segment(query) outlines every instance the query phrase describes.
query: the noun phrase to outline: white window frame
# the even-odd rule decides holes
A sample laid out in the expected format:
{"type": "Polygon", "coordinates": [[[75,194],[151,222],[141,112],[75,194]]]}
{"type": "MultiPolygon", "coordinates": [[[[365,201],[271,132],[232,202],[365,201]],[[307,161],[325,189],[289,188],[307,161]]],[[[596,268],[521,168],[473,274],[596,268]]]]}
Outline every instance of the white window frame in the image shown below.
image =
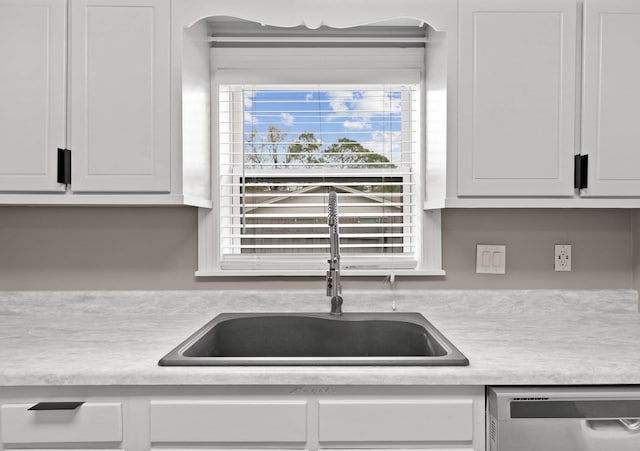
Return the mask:
{"type": "MultiPolygon", "coordinates": [[[[425,87],[423,67],[397,69],[394,65],[394,49],[356,49],[360,62],[369,50],[373,65],[380,65],[384,68],[378,71],[349,69],[343,71],[295,69],[287,71],[287,80],[282,76],[282,72],[265,66],[265,61],[277,65],[279,53],[269,54],[269,49],[260,48],[256,53],[256,68],[217,68],[216,63],[224,67],[225,58],[212,58],[212,122],[212,191],[215,206],[211,209],[199,209],[198,234],[198,270],[195,276],[325,276],[326,264],[322,255],[312,265],[307,259],[296,259],[285,255],[281,260],[271,257],[267,268],[263,257],[249,255],[232,264],[227,260],[223,263],[220,252],[219,212],[217,206],[220,192],[218,158],[218,125],[219,85],[232,81],[236,84],[303,84],[352,84],[403,83],[420,82],[420,104],[421,117],[425,118],[425,87]]],[[[441,227],[441,210],[423,210],[419,207],[424,204],[426,182],[425,139],[425,126],[418,131],[420,144],[416,163],[420,170],[416,204],[418,219],[417,223],[421,229],[415,229],[418,238],[415,267],[379,268],[359,268],[344,263],[341,273],[345,275],[364,276],[397,275],[404,276],[442,276],[441,227]]],[[[324,67],[331,67],[331,52],[338,52],[334,49],[321,49],[327,53],[322,59],[324,67]]],[[[344,64],[345,57],[342,53],[337,64],[344,64]]],[[[291,58],[291,49],[287,49],[286,60],[291,58]]],[[[388,261],[394,261],[391,253],[388,261]]],[[[238,61],[245,61],[241,56],[238,61]]]]}

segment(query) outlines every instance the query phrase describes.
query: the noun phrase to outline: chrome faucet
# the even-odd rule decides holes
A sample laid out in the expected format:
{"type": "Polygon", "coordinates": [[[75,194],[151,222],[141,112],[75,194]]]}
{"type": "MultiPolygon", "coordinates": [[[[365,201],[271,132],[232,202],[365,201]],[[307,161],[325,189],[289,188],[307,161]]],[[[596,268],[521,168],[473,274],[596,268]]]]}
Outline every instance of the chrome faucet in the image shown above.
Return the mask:
{"type": "Polygon", "coordinates": [[[329,191],[328,206],[328,221],[330,240],[330,251],[329,268],[326,279],[327,285],[327,296],[331,296],[331,315],[342,315],[342,306],[343,301],[341,294],[340,271],[340,254],[339,243],[338,220],[337,197],[335,190],[329,191]]]}

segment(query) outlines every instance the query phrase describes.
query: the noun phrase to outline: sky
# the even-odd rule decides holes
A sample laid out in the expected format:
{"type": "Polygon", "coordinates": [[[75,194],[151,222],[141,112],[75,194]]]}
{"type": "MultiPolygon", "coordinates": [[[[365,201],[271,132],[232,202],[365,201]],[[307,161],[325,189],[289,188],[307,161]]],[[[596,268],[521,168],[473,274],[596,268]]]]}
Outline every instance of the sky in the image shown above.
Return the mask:
{"type": "MultiPolygon", "coordinates": [[[[392,161],[396,160],[401,147],[401,92],[397,90],[393,91],[373,90],[270,90],[244,91],[244,99],[245,138],[252,130],[265,137],[270,124],[287,134],[280,151],[284,154],[289,144],[294,143],[302,132],[312,132],[318,140],[322,140],[324,149],[340,138],[348,138],[359,142],[367,149],[386,156],[392,161]]],[[[267,139],[258,137],[256,141],[264,141],[267,139]]]]}

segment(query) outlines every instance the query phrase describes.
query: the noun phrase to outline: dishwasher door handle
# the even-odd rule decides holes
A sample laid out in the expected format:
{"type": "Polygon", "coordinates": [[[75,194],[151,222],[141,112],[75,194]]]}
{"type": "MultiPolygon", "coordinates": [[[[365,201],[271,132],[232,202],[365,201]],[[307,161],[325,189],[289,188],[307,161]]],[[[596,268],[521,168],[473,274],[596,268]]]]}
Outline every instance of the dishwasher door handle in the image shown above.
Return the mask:
{"type": "Polygon", "coordinates": [[[623,427],[627,430],[631,432],[639,431],[640,429],[640,419],[618,419],[618,422],[623,425],[623,427]]]}
{"type": "Polygon", "coordinates": [[[605,431],[610,434],[615,433],[621,434],[634,433],[640,433],[640,419],[636,418],[620,418],[616,419],[612,418],[613,419],[592,419],[584,420],[584,424],[588,430],[590,430],[596,433],[604,433],[605,431]]]}
{"type": "Polygon", "coordinates": [[[640,450],[640,419],[636,418],[614,418],[612,419],[596,419],[584,420],[582,424],[582,430],[580,436],[576,438],[576,447],[568,448],[573,450],[594,451],[636,451],[640,450]]]}

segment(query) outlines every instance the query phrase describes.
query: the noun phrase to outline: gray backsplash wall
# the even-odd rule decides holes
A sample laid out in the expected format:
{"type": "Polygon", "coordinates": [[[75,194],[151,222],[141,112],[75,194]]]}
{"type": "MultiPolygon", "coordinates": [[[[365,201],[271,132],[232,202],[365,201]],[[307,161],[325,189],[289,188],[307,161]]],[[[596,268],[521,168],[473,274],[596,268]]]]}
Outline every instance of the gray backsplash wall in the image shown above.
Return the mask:
{"type": "MultiPolygon", "coordinates": [[[[319,278],[196,279],[194,275],[197,259],[197,210],[189,207],[118,208],[114,207],[0,207],[0,290],[217,289],[323,289],[324,281],[319,278]]],[[[640,272],[640,214],[628,210],[530,209],[453,209],[443,211],[443,259],[447,277],[398,279],[398,288],[409,289],[449,288],[454,289],[479,288],[513,289],[542,288],[639,288],[640,272]],[[507,275],[475,275],[475,243],[507,244],[507,275]],[[573,272],[556,274],[553,269],[554,244],[573,244],[573,272]]],[[[382,279],[346,279],[344,289],[374,288],[382,279]]]]}
{"type": "Polygon", "coordinates": [[[632,232],[633,252],[632,265],[633,271],[633,275],[634,289],[640,291],[640,210],[634,210],[632,214],[632,232]]]}

